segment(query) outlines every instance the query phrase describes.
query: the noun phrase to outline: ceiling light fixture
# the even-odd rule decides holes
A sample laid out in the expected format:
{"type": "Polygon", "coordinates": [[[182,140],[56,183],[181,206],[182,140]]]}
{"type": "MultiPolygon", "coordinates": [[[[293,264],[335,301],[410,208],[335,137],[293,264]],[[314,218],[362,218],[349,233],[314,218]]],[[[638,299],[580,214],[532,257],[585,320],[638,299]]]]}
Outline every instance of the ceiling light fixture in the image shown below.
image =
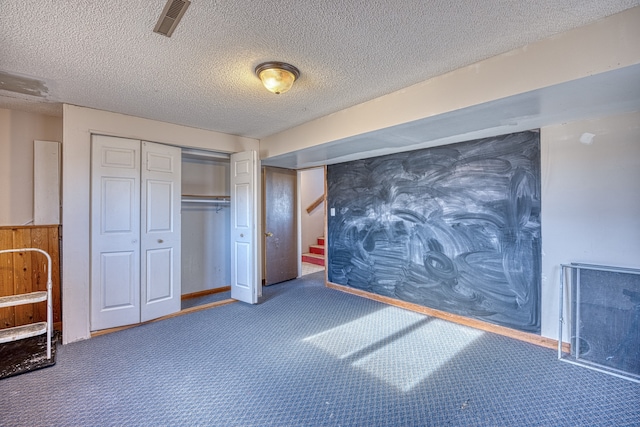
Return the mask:
{"type": "Polygon", "coordinates": [[[275,94],[281,94],[287,92],[292,86],[295,80],[299,77],[300,73],[298,69],[294,66],[283,62],[267,62],[260,64],[255,68],[255,72],[262,82],[266,89],[275,94]]]}

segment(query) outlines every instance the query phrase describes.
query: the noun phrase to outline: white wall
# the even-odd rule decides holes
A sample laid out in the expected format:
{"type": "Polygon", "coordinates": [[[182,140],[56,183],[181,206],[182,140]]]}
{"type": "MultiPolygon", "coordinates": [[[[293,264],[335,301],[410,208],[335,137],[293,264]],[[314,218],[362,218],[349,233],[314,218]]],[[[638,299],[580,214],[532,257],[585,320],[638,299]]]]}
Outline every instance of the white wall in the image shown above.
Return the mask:
{"type": "Polygon", "coordinates": [[[34,140],[62,141],[62,118],[13,110],[0,109],[0,184],[0,225],[22,225],[30,223],[33,219],[33,150],[34,140]]]}
{"type": "Polygon", "coordinates": [[[182,126],[103,111],[69,105],[65,104],[63,108],[63,152],[62,156],[63,170],[63,212],[62,216],[63,234],[62,264],[63,322],[63,342],[68,343],[90,337],[89,309],[90,305],[89,251],[90,245],[90,143],[92,134],[100,134],[138,139],[178,146],[197,148],[229,153],[251,150],[258,150],[258,140],[182,126]]]}
{"type": "Polygon", "coordinates": [[[301,245],[301,249],[302,253],[308,252],[311,244],[317,244],[317,238],[324,235],[324,202],[319,205],[316,209],[309,214],[306,210],[308,206],[324,194],[324,184],[325,180],[323,167],[310,169],[300,171],[299,176],[299,186],[301,213],[300,227],[301,245]]]}
{"type": "Polygon", "coordinates": [[[557,338],[558,328],[560,264],[575,262],[626,267],[640,268],[640,112],[574,122],[541,129],[542,161],[542,336],[557,338]]]}

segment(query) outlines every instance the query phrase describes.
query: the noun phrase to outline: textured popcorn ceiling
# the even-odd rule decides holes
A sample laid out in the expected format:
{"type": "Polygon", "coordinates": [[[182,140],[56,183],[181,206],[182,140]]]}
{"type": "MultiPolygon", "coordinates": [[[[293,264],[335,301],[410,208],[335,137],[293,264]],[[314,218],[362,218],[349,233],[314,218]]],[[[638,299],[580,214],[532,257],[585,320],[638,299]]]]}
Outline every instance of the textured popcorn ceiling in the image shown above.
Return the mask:
{"type": "Polygon", "coordinates": [[[25,0],[0,2],[0,72],[39,81],[45,89],[36,95],[15,92],[0,85],[0,107],[60,114],[62,102],[244,136],[261,138],[458,68],[602,18],[640,4],[639,0],[554,0],[522,1],[488,0],[367,0],[333,1],[289,0],[234,1],[194,0],[171,38],[152,33],[166,0],[111,0],[91,1],[25,0]],[[296,64],[302,76],[290,92],[277,96],[266,91],[252,72],[257,64],[271,59],[296,64]]]}

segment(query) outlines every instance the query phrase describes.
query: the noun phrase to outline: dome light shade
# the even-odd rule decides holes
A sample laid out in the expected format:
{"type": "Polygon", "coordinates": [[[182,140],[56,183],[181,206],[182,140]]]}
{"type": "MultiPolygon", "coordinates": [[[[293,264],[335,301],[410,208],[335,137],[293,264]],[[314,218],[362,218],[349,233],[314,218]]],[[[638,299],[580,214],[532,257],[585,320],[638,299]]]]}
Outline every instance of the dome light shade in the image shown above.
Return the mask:
{"type": "Polygon", "coordinates": [[[280,62],[267,62],[259,65],[255,68],[255,72],[262,82],[266,89],[275,94],[281,94],[287,92],[292,86],[295,80],[299,77],[300,73],[298,69],[292,65],[280,62]]]}

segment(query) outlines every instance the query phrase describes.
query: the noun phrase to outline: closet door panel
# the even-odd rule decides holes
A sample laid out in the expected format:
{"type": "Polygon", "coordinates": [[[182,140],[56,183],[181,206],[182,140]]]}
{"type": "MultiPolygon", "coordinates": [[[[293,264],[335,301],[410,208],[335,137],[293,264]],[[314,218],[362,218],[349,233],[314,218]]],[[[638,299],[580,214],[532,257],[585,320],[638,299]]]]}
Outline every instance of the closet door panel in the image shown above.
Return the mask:
{"type": "Polygon", "coordinates": [[[258,193],[257,178],[259,174],[259,162],[255,151],[236,153],[231,156],[230,174],[231,194],[231,297],[247,303],[256,304],[261,290],[259,282],[258,266],[259,258],[257,235],[258,221],[258,193]]]}
{"type": "Polygon", "coordinates": [[[92,136],[91,219],[91,330],[98,330],[136,323],[140,321],[140,174],[140,141],[103,136],[92,136]]]}
{"type": "Polygon", "coordinates": [[[146,289],[146,303],[153,303],[163,301],[172,298],[173,294],[173,261],[174,257],[173,252],[173,248],[161,248],[163,249],[146,250],[146,262],[145,267],[147,272],[145,285],[146,289]]]}
{"type": "Polygon", "coordinates": [[[114,252],[102,253],[100,261],[101,290],[101,306],[102,310],[116,310],[130,308],[135,308],[137,304],[138,286],[136,251],[126,251],[124,252],[114,252]]]}
{"type": "Polygon", "coordinates": [[[136,178],[117,177],[107,177],[103,176],[99,178],[100,180],[100,222],[100,227],[101,235],[110,235],[116,237],[137,232],[138,215],[139,215],[136,198],[139,197],[137,189],[138,181],[136,178]]]}
{"type": "Polygon", "coordinates": [[[144,261],[141,273],[142,290],[141,320],[146,321],[179,311],[181,299],[181,149],[156,143],[142,142],[142,212],[141,225],[142,229],[141,242],[144,261]]]}
{"type": "Polygon", "coordinates": [[[175,187],[174,183],[165,181],[146,180],[146,233],[171,233],[174,227],[173,208],[172,210],[173,198],[173,194],[175,191],[175,187]]]}

